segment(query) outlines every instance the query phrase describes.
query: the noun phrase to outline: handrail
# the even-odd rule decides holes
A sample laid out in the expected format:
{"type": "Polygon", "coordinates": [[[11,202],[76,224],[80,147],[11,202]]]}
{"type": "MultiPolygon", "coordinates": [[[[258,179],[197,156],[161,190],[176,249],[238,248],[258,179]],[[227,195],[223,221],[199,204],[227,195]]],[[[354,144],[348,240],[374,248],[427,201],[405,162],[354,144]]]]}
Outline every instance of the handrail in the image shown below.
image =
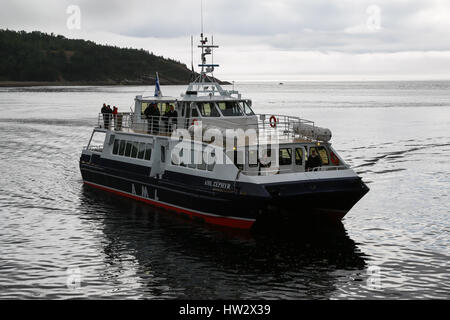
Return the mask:
{"type": "MultiPolygon", "coordinates": [[[[231,119],[219,117],[210,118],[194,117],[190,118],[180,117],[154,116],[146,119],[142,119],[136,122],[133,113],[119,113],[117,114],[103,113],[98,114],[98,127],[109,130],[122,131],[130,131],[147,134],[162,135],[166,136],[171,134],[175,129],[189,129],[194,123],[194,119],[198,121],[203,121],[205,126],[209,126],[216,127],[220,129],[232,129],[243,125],[238,122],[235,122],[231,119]]],[[[301,138],[307,141],[314,142],[318,140],[313,137],[302,136],[294,130],[294,126],[304,124],[314,127],[314,122],[306,119],[284,115],[262,114],[256,114],[245,119],[257,117],[255,122],[245,124],[244,130],[251,129],[256,130],[259,140],[262,141],[266,138],[276,136],[280,138],[290,139],[301,138]]]]}

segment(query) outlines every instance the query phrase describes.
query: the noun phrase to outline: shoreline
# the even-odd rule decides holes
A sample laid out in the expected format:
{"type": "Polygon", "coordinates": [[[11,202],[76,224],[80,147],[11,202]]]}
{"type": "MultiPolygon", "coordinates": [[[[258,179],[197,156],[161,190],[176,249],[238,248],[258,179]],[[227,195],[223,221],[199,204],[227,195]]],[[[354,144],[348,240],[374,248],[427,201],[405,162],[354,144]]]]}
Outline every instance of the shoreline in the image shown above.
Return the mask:
{"type": "MultiPolygon", "coordinates": [[[[26,87],[49,86],[140,86],[155,85],[155,82],[125,82],[119,83],[115,82],[99,81],[98,82],[94,81],[93,82],[87,81],[62,82],[41,81],[0,81],[0,87],[6,88],[11,87],[26,87]]],[[[167,83],[161,82],[161,85],[187,85],[187,83],[167,83]]]]}
{"type": "MultiPolygon", "coordinates": [[[[108,81],[75,81],[71,82],[67,81],[59,81],[55,82],[49,81],[0,81],[0,88],[25,87],[63,86],[154,86],[156,82],[138,81],[124,81],[120,82],[108,81]]],[[[188,85],[190,82],[176,82],[160,81],[160,85],[188,85]]],[[[224,85],[228,85],[232,83],[225,81],[219,81],[219,84],[224,85]]]]}

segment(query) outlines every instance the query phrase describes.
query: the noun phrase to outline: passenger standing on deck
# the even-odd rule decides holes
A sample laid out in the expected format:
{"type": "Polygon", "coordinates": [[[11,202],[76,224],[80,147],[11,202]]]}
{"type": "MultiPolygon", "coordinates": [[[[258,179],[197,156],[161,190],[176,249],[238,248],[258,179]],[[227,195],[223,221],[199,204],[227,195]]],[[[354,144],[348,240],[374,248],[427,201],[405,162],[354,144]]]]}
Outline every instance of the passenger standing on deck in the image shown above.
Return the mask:
{"type": "Polygon", "coordinates": [[[117,116],[118,112],[118,108],[115,106],[113,106],[112,116],[114,120],[114,128],[117,129],[118,127],[117,116]]]}
{"type": "Polygon", "coordinates": [[[145,117],[146,115],[148,126],[148,133],[158,133],[159,129],[159,121],[160,113],[156,103],[151,103],[146,109],[144,112],[145,117]]]}
{"type": "Polygon", "coordinates": [[[106,114],[106,119],[107,119],[105,124],[105,128],[108,129],[110,129],[110,127],[112,119],[112,112],[113,112],[110,105],[107,105],[106,114]]]}
{"type": "Polygon", "coordinates": [[[169,132],[170,125],[173,124],[177,124],[177,120],[178,116],[177,111],[175,110],[173,105],[170,105],[169,109],[164,115],[164,117],[166,117],[165,121],[167,121],[166,127],[166,131],[169,132]]]}
{"type": "Polygon", "coordinates": [[[104,128],[107,128],[108,126],[109,121],[108,120],[108,108],[106,104],[104,103],[102,108],[101,109],[101,113],[103,118],[104,124],[104,128]]]}

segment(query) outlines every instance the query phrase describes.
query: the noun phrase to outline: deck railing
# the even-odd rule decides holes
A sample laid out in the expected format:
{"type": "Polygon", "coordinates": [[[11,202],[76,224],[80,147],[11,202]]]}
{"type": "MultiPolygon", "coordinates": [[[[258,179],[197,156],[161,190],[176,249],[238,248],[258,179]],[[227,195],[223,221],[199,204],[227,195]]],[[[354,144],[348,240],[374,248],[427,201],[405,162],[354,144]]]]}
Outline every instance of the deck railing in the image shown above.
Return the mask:
{"type": "Polygon", "coordinates": [[[117,114],[98,114],[98,127],[103,129],[121,131],[142,133],[167,136],[177,129],[189,129],[199,121],[204,120],[203,125],[211,127],[216,127],[220,129],[239,128],[244,130],[253,129],[257,132],[259,140],[263,140],[274,135],[281,139],[287,139],[302,138],[308,141],[315,141],[314,137],[306,137],[301,135],[294,130],[294,125],[303,124],[314,127],[314,122],[296,117],[283,115],[263,114],[256,114],[256,122],[243,125],[233,121],[233,118],[196,118],[174,117],[156,116],[136,122],[134,121],[133,113],[119,113],[117,114]]]}

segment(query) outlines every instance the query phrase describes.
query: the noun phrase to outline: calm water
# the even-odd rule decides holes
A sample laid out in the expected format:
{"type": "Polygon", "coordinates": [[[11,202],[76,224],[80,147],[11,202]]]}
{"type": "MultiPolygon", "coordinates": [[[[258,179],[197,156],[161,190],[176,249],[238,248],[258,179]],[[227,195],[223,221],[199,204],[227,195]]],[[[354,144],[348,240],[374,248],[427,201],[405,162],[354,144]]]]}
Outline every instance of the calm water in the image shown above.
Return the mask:
{"type": "MultiPolygon", "coordinates": [[[[450,198],[450,82],[300,82],[281,85],[273,83],[241,83],[236,87],[254,100],[254,109],[261,113],[286,113],[310,119],[332,130],[334,146],[370,186],[371,190],[348,214],[341,225],[327,230],[297,226],[293,230],[270,234],[229,231],[182,220],[175,215],[124,199],[120,199],[83,187],[78,165],[80,151],[87,142],[102,102],[118,106],[120,111],[128,111],[136,94],[152,94],[153,88],[135,87],[62,87],[0,89],[0,298],[63,298],[238,299],[260,298],[279,299],[450,298],[450,198]]],[[[179,95],[185,87],[162,87],[164,94],[179,95]]]]}

